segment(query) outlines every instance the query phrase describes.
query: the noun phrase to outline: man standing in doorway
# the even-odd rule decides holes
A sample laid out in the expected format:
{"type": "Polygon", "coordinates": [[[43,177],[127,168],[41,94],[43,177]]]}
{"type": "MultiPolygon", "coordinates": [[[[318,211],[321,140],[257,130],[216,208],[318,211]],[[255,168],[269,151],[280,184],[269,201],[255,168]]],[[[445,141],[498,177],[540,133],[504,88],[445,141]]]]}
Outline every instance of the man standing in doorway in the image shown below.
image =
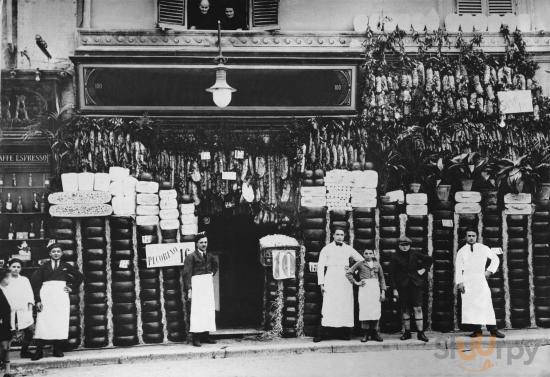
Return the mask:
{"type": "Polygon", "coordinates": [[[321,325],[318,330],[313,342],[318,342],[322,340],[323,328],[327,327],[334,328],[340,328],[344,332],[343,339],[349,340],[351,337],[351,330],[354,325],[354,307],[353,286],[347,278],[346,274],[351,258],[356,262],[365,260],[354,248],[344,243],[345,233],[343,228],[335,228],[333,235],[333,242],[327,245],[321,250],[319,258],[317,271],[318,281],[323,297],[321,325]]]}
{"type": "Polygon", "coordinates": [[[77,290],[83,280],[82,274],[71,264],[61,261],[63,253],[61,245],[54,242],[48,246],[50,260],[42,265],[31,277],[31,283],[34,293],[37,312],[35,336],[36,351],[31,360],[40,360],[43,356],[43,347],[45,342],[53,342],[53,357],[63,357],[63,344],[68,339],[69,331],[70,305],[69,293],[77,290]]]}
{"type": "Polygon", "coordinates": [[[461,293],[462,303],[462,323],[473,325],[475,329],[470,337],[478,337],[482,335],[481,325],[486,325],[487,329],[493,337],[502,338],[506,336],[496,328],[496,320],[491,297],[491,292],[486,279],[497,271],[500,262],[498,256],[489,247],[477,242],[477,231],[473,229],[468,229],[466,233],[466,244],[457,253],[455,264],[455,280],[457,291],[461,293]],[[490,259],[490,264],[486,270],[487,259],[490,259]]]}
{"type": "Polygon", "coordinates": [[[417,331],[417,339],[428,343],[428,339],[424,333],[423,313],[422,309],[424,298],[424,291],[426,283],[427,272],[430,268],[433,260],[429,255],[419,252],[410,250],[411,240],[407,237],[401,237],[398,242],[398,250],[392,257],[390,268],[391,268],[391,279],[394,296],[400,300],[404,332],[400,338],[402,340],[411,339],[410,314],[410,308],[412,307],[414,314],[417,331]]]}
{"type": "Polygon", "coordinates": [[[188,302],[191,301],[190,322],[190,332],[193,338],[193,345],[197,347],[201,347],[201,335],[203,343],[213,344],[217,342],[210,338],[209,331],[216,331],[215,316],[215,306],[213,276],[218,272],[218,262],[215,257],[207,252],[208,240],[204,232],[196,236],[196,251],[185,258],[183,272],[184,286],[188,294],[188,302]]]}

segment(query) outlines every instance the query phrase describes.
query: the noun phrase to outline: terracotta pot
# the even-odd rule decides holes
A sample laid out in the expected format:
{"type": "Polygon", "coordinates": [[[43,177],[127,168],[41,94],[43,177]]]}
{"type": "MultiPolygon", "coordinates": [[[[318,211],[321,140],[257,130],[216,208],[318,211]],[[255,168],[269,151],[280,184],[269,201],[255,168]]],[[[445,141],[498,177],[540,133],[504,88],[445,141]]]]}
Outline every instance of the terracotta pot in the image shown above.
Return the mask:
{"type": "Polygon", "coordinates": [[[449,200],[450,193],[451,189],[451,185],[440,185],[436,187],[436,191],[438,199],[443,202],[445,202],[449,200]]]}
{"type": "Polygon", "coordinates": [[[485,190],[483,191],[482,192],[482,198],[483,202],[487,205],[496,205],[498,202],[498,191],[494,190],[485,190]]]}
{"type": "Polygon", "coordinates": [[[542,183],[539,187],[537,193],[537,200],[540,201],[546,201],[550,199],[550,183],[542,183]]]}
{"type": "Polygon", "coordinates": [[[419,183],[411,183],[409,186],[412,193],[418,193],[420,190],[421,184],[419,183]]]}
{"type": "Polygon", "coordinates": [[[473,183],[473,179],[461,179],[462,190],[465,191],[471,191],[472,189],[473,183]]]}

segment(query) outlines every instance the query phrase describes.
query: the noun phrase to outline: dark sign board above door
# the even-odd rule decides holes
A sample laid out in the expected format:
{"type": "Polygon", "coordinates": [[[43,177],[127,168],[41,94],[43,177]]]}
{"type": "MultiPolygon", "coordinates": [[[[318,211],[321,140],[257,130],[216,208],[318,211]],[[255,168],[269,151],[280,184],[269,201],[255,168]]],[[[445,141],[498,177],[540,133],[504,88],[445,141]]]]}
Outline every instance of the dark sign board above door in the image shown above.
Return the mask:
{"type": "Polygon", "coordinates": [[[352,112],[356,110],[355,66],[228,66],[227,78],[228,84],[237,89],[229,106],[224,109],[217,109],[212,100],[212,95],[204,90],[215,82],[215,66],[195,65],[132,65],[116,64],[112,65],[84,64],[80,66],[79,107],[86,112],[163,112],[196,113],[217,111],[242,113],[255,112],[280,112],[295,113],[312,112],[319,113],[352,112]]]}

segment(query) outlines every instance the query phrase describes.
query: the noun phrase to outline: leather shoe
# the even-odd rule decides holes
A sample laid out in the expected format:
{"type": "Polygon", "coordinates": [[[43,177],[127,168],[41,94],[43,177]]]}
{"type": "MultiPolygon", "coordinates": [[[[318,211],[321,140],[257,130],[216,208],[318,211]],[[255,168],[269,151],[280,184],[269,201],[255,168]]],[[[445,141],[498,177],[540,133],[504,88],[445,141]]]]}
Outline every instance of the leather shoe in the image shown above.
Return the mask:
{"type": "Polygon", "coordinates": [[[477,337],[481,337],[482,335],[482,330],[476,330],[472,332],[469,336],[473,338],[477,337]]]}
{"type": "Polygon", "coordinates": [[[411,332],[407,330],[401,335],[400,340],[406,340],[411,339],[412,335],[411,337],[411,332]]]}
{"type": "Polygon", "coordinates": [[[209,337],[206,337],[203,341],[203,343],[208,344],[216,344],[217,342],[217,341],[213,339],[208,336],[209,337]]]}
{"type": "Polygon", "coordinates": [[[505,338],[505,334],[501,332],[498,330],[493,330],[489,332],[492,337],[501,338],[505,338]]]}
{"type": "Polygon", "coordinates": [[[192,345],[196,347],[200,347],[202,346],[200,340],[200,338],[198,334],[193,334],[193,336],[192,345]]]}
{"type": "Polygon", "coordinates": [[[31,356],[31,360],[34,361],[41,360],[39,359],[43,358],[43,352],[42,350],[38,350],[31,356]]]}
{"type": "Polygon", "coordinates": [[[22,349],[20,353],[20,357],[24,359],[25,358],[30,358],[28,359],[32,358],[33,354],[26,349],[24,350],[22,349]]]}
{"type": "Polygon", "coordinates": [[[64,355],[63,351],[56,349],[54,349],[53,353],[52,353],[54,357],[58,357],[59,358],[64,357],[64,355]]]}
{"type": "Polygon", "coordinates": [[[378,342],[382,342],[383,340],[380,335],[375,329],[372,333],[371,338],[373,340],[378,342]]]}
{"type": "Polygon", "coordinates": [[[417,334],[417,339],[422,341],[424,342],[428,342],[429,340],[423,331],[418,331],[417,334]]]}

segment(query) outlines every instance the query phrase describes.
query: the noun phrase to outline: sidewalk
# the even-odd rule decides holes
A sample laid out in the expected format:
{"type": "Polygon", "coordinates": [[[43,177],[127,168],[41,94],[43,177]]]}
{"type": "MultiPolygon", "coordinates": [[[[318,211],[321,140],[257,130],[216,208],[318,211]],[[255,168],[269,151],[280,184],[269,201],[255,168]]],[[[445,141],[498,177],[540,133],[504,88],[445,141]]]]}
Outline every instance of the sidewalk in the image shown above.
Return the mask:
{"type": "MultiPolygon", "coordinates": [[[[424,343],[415,339],[415,333],[412,340],[404,341],[399,340],[400,334],[383,334],[384,342],[379,343],[370,340],[366,343],[361,343],[358,337],[348,341],[334,340],[313,343],[311,338],[267,339],[252,337],[241,339],[223,339],[212,345],[204,345],[200,348],[181,343],[174,343],[154,345],[142,345],[125,348],[82,349],[66,353],[64,358],[46,357],[38,361],[31,361],[27,359],[20,359],[18,353],[12,351],[12,369],[20,369],[62,368],[97,365],[116,364],[165,360],[182,360],[205,358],[211,359],[235,357],[280,355],[309,353],[314,352],[331,353],[361,352],[395,350],[433,350],[445,348],[456,348],[456,339],[463,339],[467,346],[470,338],[464,333],[449,333],[427,332],[430,342],[424,343]]],[[[505,339],[497,339],[497,347],[508,347],[524,345],[550,345],[550,329],[530,329],[528,330],[507,330],[505,339]]],[[[45,353],[50,356],[50,349],[45,353]]],[[[488,337],[482,339],[487,342],[488,337]]]]}

